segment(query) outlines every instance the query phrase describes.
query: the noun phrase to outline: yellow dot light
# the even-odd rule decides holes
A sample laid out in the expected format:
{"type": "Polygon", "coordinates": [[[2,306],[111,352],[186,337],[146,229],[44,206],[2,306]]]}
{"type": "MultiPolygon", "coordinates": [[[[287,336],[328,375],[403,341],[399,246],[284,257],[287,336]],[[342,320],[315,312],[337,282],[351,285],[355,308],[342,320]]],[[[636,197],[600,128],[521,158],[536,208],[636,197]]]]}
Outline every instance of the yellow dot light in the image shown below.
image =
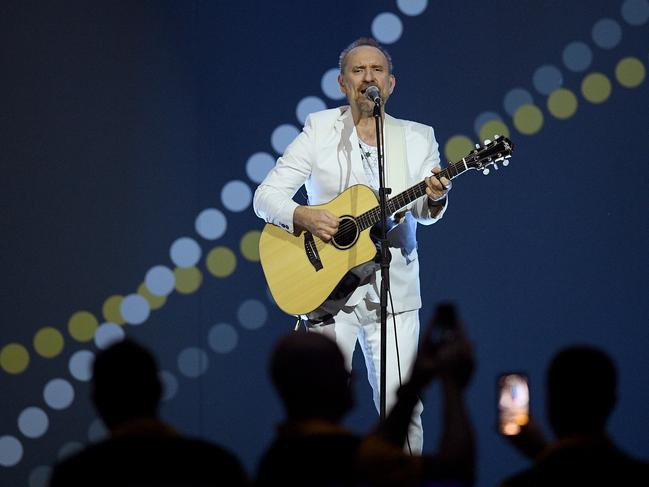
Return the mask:
{"type": "Polygon", "coordinates": [[[644,81],[646,73],[645,67],[640,60],[634,57],[628,57],[623,59],[616,65],[615,74],[617,81],[626,88],[634,88],[640,85],[644,81]]]}
{"type": "Polygon", "coordinates": [[[206,265],[209,272],[216,277],[220,277],[221,278],[226,277],[233,273],[236,267],[236,256],[233,251],[228,248],[223,246],[219,246],[211,250],[206,257],[206,265]]]}
{"type": "Polygon", "coordinates": [[[465,157],[474,147],[473,142],[467,137],[463,135],[455,135],[448,139],[447,144],[446,142],[444,153],[447,161],[456,162],[465,157]]]}
{"type": "Polygon", "coordinates": [[[203,278],[201,271],[196,267],[178,268],[180,267],[174,269],[175,281],[175,287],[176,291],[182,294],[189,294],[194,292],[201,286],[203,278]]]}
{"type": "Polygon", "coordinates": [[[479,133],[480,141],[482,142],[486,139],[493,140],[495,135],[500,135],[508,137],[510,136],[510,132],[508,127],[500,120],[491,120],[482,125],[479,133]]]}
{"type": "Polygon", "coordinates": [[[540,131],[543,125],[543,115],[541,111],[537,106],[530,104],[526,104],[519,107],[514,114],[513,122],[516,129],[521,133],[525,135],[532,135],[540,131]]]}
{"type": "Polygon", "coordinates": [[[124,325],[125,321],[121,314],[120,306],[125,296],[119,295],[113,295],[106,299],[102,307],[102,313],[105,321],[113,323],[120,325],[124,325]]]}
{"type": "Polygon", "coordinates": [[[548,111],[555,117],[559,119],[567,119],[574,115],[577,109],[578,103],[576,96],[569,90],[564,88],[561,88],[554,91],[548,98],[547,103],[548,111]]]}
{"type": "Polygon", "coordinates": [[[82,342],[86,342],[92,340],[98,325],[98,321],[90,312],[84,311],[78,311],[72,315],[68,323],[68,330],[71,336],[76,340],[82,342]]]}
{"type": "Polygon", "coordinates": [[[261,231],[253,230],[246,233],[242,238],[240,244],[240,250],[242,254],[246,259],[250,261],[257,262],[260,260],[259,251],[259,242],[261,231]]]}
{"type": "Polygon", "coordinates": [[[28,351],[23,345],[16,343],[10,343],[3,347],[0,353],[0,367],[8,373],[13,374],[18,374],[23,372],[28,366],[30,359],[28,351]]]}
{"type": "Polygon", "coordinates": [[[607,77],[603,74],[598,72],[594,72],[587,75],[583,80],[581,86],[582,94],[587,101],[596,104],[602,103],[608,99],[611,93],[612,88],[611,83],[607,77]]]}
{"type": "Polygon", "coordinates": [[[58,356],[64,348],[64,338],[60,331],[52,327],[44,327],[37,332],[33,341],[34,348],[39,355],[45,358],[52,358],[58,356]]]}

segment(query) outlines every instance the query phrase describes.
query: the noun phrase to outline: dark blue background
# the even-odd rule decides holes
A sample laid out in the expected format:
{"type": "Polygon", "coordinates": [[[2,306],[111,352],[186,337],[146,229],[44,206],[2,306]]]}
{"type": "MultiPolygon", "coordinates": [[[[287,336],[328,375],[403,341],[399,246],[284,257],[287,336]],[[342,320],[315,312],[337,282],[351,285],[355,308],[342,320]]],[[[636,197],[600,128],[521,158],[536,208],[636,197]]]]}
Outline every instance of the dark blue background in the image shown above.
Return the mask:
{"type": "MultiPolygon", "coordinates": [[[[268,354],[277,338],[294,324],[269,301],[260,265],[242,258],[238,248],[243,233],[263,226],[251,210],[230,213],[221,203],[221,189],[230,180],[242,180],[255,189],[244,168],[249,155],[261,151],[274,154],[269,135],[282,123],[297,125],[295,106],[305,95],[319,96],[332,108],[341,102],[324,97],[320,84],[323,73],[336,66],[338,51],[358,36],[371,34],[372,19],[382,11],[397,13],[403,22],[402,38],[387,46],[394,59],[398,83],[388,109],[393,115],[433,125],[442,151],[448,138],[461,133],[478,140],[473,130],[475,117],[486,110],[501,113],[517,147],[511,166],[485,178],[473,172],[456,181],[445,220],[431,228],[420,228],[419,243],[422,268],[423,324],[441,299],[455,299],[475,347],[479,364],[467,398],[478,435],[479,485],[491,485],[527,463],[495,433],[495,376],[505,370],[525,370],[531,375],[533,412],[543,421],[543,368],[561,345],[578,342],[600,345],[613,356],[620,370],[619,402],[610,424],[613,438],[633,454],[649,458],[648,381],[649,305],[647,301],[649,230],[646,213],[649,206],[646,146],[649,124],[647,80],[632,90],[616,82],[613,70],[620,59],[634,55],[647,67],[647,25],[629,26],[620,15],[621,1],[434,1],[420,16],[406,16],[390,1],[260,2],[192,2],[6,2],[0,7],[2,162],[2,345],[16,341],[29,349],[32,362],[23,374],[0,373],[2,408],[0,434],[19,437],[25,450],[20,464],[0,470],[3,485],[25,484],[33,467],[51,464],[66,441],[87,442],[87,428],[96,416],[87,398],[88,385],[68,377],[67,360],[74,351],[93,345],[76,343],[65,330],[70,314],[83,308],[100,317],[103,302],[109,295],[134,293],[151,266],[169,265],[168,246],[181,235],[196,237],[205,255],[213,246],[226,245],[237,253],[237,269],[228,279],[215,279],[200,262],[204,282],[195,294],[175,294],[140,327],[126,326],[127,334],[154,348],[162,367],[175,373],[180,381],[178,395],[164,404],[163,415],[181,430],[222,443],[239,455],[251,472],[283,413],[265,374],[268,354]],[[546,97],[533,89],[532,73],[544,63],[561,67],[564,86],[577,94],[579,105],[573,117],[559,121],[546,110],[546,97]],[[531,137],[517,132],[502,106],[503,95],[516,86],[527,89],[544,113],[544,127],[531,137]],[[77,396],[71,408],[57,412],[46,407],[41,388],[51,377],[65,377],[74,384],[77,396]],[[208,206],[222,210],[228,219],[227,233],[215,243],[200,239],[194,231],[195,216],[208,206]],[[28,405],[46,409],[51,423],[46,436],[32,440],[22,437],[15,421],[28,405]],[[177,353],[191,345],[209,351],[208,372],[193,381],[177,373],[177,353]],[[46,360],[33,352],[32,337],[43,326],[57,326],[66,338],[63,354],[46,360]],[[240,342],[233,353],[218,355],[207,346],[207,330],[220,320],[237,326],[240,342]],[[606,74],[614,86],[610,98],[601,105],[591,104],[580,95],[581,78],[594,70],[606,74]],[[593,64],[582,74],[564,69],[560,55],[568,42],[584,41],[593,49],[593,64]],[[604,16],[617,20],[623,28],[622,41],[608,51],[593,45],[590,29],[604,16]],[[255,331],[236,325],[238,306],[245,299],[259,299],[270,311],[264,326],[255,331]]],[[[365,431],[376,421],[360,355],[356,361],[357,407],[346,421],[353,430],[365,431]]],[[[433,449],[439,430],[437,388],[425,395],[425,450],[433,449]]]]}

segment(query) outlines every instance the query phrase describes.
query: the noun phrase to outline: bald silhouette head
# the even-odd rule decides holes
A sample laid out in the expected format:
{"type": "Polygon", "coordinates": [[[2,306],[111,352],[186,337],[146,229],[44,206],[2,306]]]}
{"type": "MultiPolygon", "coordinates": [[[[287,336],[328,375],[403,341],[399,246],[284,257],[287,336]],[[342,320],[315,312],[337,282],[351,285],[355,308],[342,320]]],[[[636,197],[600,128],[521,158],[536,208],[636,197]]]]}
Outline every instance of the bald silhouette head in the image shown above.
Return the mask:
{"type": "Polygon", "coordinates": [[[611,359],[603,351],[587,346],[573,346],[562,350],[552,359],[547,376],[547,400],[549,420],[556,435],[562,437],[573,434],[596,434],[604,432],[608,418],[614,407],[616,400],[616,369],[611,359]]]}
{"type": "Polygon", "coordinates": [[[353,403],[349,382],[349,374],[345,367],[343,355],[335,342],[318,333],[294,332],[280,340],[276,346],[272,355],[270,365],[271,378],[282,400],[289,419],[324,419],[338,422],[351,408],[353,403]]]}
{"type": "Polygon", "coordinates": [[[157,412],[162,393],[162,387],[158,377],[158,368],[154,357],[147,349],[129,338],[113,345],[97,354],[93,367],[92,390],[92,397],[94,404],[107,427],[111,429],[128,420],[140,418],[152,418],[157,416],[157,412]]]}

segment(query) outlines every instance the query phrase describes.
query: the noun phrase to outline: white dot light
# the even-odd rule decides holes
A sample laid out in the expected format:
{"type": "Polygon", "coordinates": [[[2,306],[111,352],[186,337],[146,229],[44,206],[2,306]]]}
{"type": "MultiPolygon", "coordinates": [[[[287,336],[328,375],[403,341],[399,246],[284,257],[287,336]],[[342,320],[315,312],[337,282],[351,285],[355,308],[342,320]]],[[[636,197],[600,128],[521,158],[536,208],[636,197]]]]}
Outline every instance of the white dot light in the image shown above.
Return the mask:
{"type": "Polygon", "coordinates": [[[255,183],[261,183],[269,172],[275,165],[275,158],[269,154],[264,152],[258,152],[250,156],[246,164],[246,172],[248,177],[255,183]]]}
{"type": "Polygon", "coordinates": [[[167,296],[174,290],[175,284],[175,277],[173,271],[165,266],[159,265],[152,268],[146,273],[144,282],[149,292],[155,296],[167,296]]]}
{"type": "Polygon", "coordinates": [[[208,333],[208,344],[215,352],[224,354],[230,352],[236,348],[238,341],[238,334],[236,329],[232,325],[224,323],[220,323],[213,326],[208,333]]]}
{"type": "Polygon", "coordinates": [[[298,136],[300,132],[296,126],[289,124],[282,124],[277,127],[273,132],[271,136],[271,144],[273,148],[278,154],[282,154],[285,150],[288,145],[298,136]]]}
{"type": "Polygon", "coordinates": [[[397,15],[387,12],[379,14],[373,20],[371,28],[373,35],[378,41],[384,44],[391,44],[397,41],[401,37],[403,30],[403,26],[401,21],[397,15]]]}
{"type": "Polygon", "coordinates": [[[416,16],[421,14],[427,8],[428,0],[397,0],[397,6],[402,13],[409,16],[416,16]]]}
{"type": "Polygon", "coordinates": [[[163,388],[163,393],[162,400],[167,401],[171,400],[177,393],[179,386],[178,380],[176,378],[171,372],[165,370],[161,370],[159,374],[159,378],[162,384],[163,388]]]}
{"type": "Polygon", "coordinates": [[[69,369],[72,376],[79,381],[89,381],[92,375],[92,365],[94,361],[94,354],[87,350],[81,350],[74,353],[71,357],[69,363],[69,369]]]}
{"type": "Polygon", "coordinates": [[[201,248],[195,240],[188,237],[181,237],[174,241],[170,249],[170,256],[173,263],[178,267],[184,268],[196,265],[200,259],[201,255],[201,248]]]}
{"type": "Polygon", "coordinates": [[[243,328],[250,329],[257,329],[264,325],[266,321],[268,313],[264,304],[260,301],[251,299],[242,302],[239,307],[237,314],[239,322],[243,328]]]}
{"type": "Polygon", "coordinates": [[[21,442],[13,436],[6,435],[0,437],[0,465],[6,467],[11,467],[19,463],[23,455],[23,448],[21,442]]]}
{"type": "Polygon", "coordinates": [[[236,212],[240,212],[248,208],[252,200],[252,193],[250,187],[242,181],[236,180],[226,183],[221,192],[221,199],[223,204],[229,211],[236,212]]]}
{"type": "Polygon", "coordinates": [[[339,68],[332,68],[325,72],[321,80],[321,88],[323,92],[327,97],[335,100],[339,100],[344,98],[345,96],[340,90],[338,82],[339,68]]]}
{"type": "MultiPolygon", "coordinates": [[[[516,111],[520,106],[533,103],[533,99],[530,93],[526,90],[522,88],[514,88],[505,95],[504,102],[505,111],[512,117],[516,111]]],[[[476,129],[476,133],[479,133],[480,127],[485,123],[480,123],[476,129]]],[[[492,121],[494,119],[498,120],[499,116],[495,114],[495,118],[491,117],[492,121]]]]}
{"type": "Polygon", "coordinates": [[[538,92],[544,95],[549,95],[557,89],[561,87],[563,83],[562,75],[559,69],[552,65],[544,65],[536,69],[533,76],[533,83],[538,92]]]}
{"type": "Polygon", "coordinates": [[[208,364],[208,356],[202,349],[195,347],[189,347],[180,352],[177,361],[180,372],[187,377],[191,378],[195,378],[203,374],[207,370],[208,364]]]}
{"type": "Polygon", "coordinates": [[[617,46],[620,42],[622,38],[622,29],[618,22],[609,18],[603,18],[594,24],[592,31],[592,38],[596,45],[604,49],[611,49],[617,46]]]}
{"type": "Polygon", "coordinates": [[[649,0],[627,0],[623,3],[621,11],[622,16],[627,23],[634,26],[639,26],[645,24],[649,18],[649,0]]]}
{"type": "Polygon", "coordinates": [[[49,381],[44,388],[43,395],[45,401],[48,406],[53,409],[60,410],[64,409],[70,406],[74,399],[74,390],[71,384],[63,379],[57,378],[49,381]]]}
{"type": "Polygon", "coordinates": [[[227,227],[227,220],[224,214],[217,209],[209,208],[202,211],[197,217],[195,223],[196,232],[203,238],[210,240],[216,240],[225,234],[227,227]]]}
{"type": "Polygon", "coordinates": [[[589,46],[583,42],[575,41],[566,46],[562,54],[562,58],[565,66],[572,71],[577,72],[585,71],[591,64],[593,56],[592,52],[589,46]]]}
{"type": "Polygon", "coordinates": [[[114,323],[109,322],[105,322],[98,327],[95,333],[94,341],[96,346],[100,349],[106,349],[111,345],[124,339],[125,333],[122,327],[114,323]]]}
{"type": "Polygon", "coordinates": [[[126,322],[132,325],[139,325],[145,322],[148,318],[150,314],[150,307],[148,301],[142,296],[138,294],[130,294],[123,299],[120,305],[120,313],[126,322]]]}
{"type": "Polygon", "coordinates": [[[326,109],[327,107],[324,101],[318,97],[312,96],[307,96],[302,99],[297,105],[296,110],[296,115],[301,124],[304,124],[308,115],[312,113],[326,109]]]}
{"type": "Polygon", "coordinates": [[[47,415],[41,408],[35,407],[28,407],[21,412],[18,418],[18,427],[22,434],[29,438],[39,438],[45,434],[49,426],[49,420],[47,415]]]}

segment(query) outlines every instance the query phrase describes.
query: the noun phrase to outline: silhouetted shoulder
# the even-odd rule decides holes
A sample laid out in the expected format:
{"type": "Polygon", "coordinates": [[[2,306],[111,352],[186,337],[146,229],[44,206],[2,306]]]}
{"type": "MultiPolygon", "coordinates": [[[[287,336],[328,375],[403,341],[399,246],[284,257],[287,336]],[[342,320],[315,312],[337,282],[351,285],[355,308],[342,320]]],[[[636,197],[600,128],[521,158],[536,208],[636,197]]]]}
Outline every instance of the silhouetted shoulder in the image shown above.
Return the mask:
{"type": "MultiPolygon", "coordinates": [[[[357,487],[364,486],[405,487],[421,485],[425,471],[425,466],[422,457],[406,455],[400,448],[372,435],[363,438],[344,432],[337,433],[284,437],[278,438],[269,449],[261,460],[256,481],[257,486],[278,486],[357,487]]],[[[436,472],[435,478],[451,478],[441,476],[436,472]]]]}
{"type": "Polygon", "coordinates": [[[501,487],[515,487],[579,485],[590,486],[644,486],[649,485],[649,463],[643,462],[633,458],[610,444],[595,444],[590,446],[564,447],[552,451],[530,468],[510,478],[503,483],[501,487]]]}
{"type": "Polygon", "coordinates": [[[202,440],[169,436],[171,437],[118,437],[93,445],[76,455],[62,462],[55,467],[50,484],[52,487],[82,485],[118,485],[123,486],[138,485],[191,486],[243,486],[248,485],[247,475],[239,461],[232,453],[221,447],[202,440]]]}
{"type": "Polygon", "coordinates": [[[256,486],[306,486],[357,485],[353,474],[356,452],[361,440],[356,436],[344,434],[327,434],[328,435],[280,437],[274,442],[261,459],[257,473],[256,486]]]}

